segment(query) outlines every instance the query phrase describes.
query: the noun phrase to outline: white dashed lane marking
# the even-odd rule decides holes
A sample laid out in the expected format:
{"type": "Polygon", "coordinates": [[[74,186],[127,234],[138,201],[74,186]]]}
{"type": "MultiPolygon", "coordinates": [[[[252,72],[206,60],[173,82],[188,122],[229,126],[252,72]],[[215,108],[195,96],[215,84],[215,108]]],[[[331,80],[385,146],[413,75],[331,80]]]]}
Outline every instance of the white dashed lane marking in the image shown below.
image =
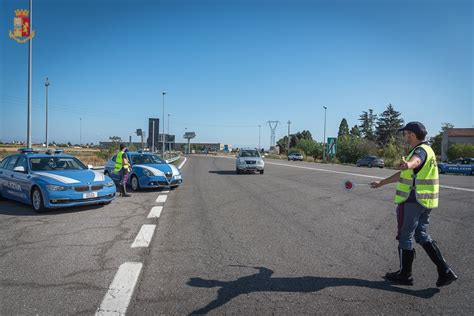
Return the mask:
{"type": "Polygon", "coordinates": [[[163,207],[161,206],[156,206],[152,208],[147,218],[159,218],[161,214],[163,207]]]}
{"type": "Polygon", "coordinates": [[[135,240],[131,246],[132,248],[143,247],[148,247],[150,243],[154,233],[156,226],[157,225],[143,224],[141,228],[135,239],[135,240]]]}
{"type": "Polygon", "coordinates": [[[97,310],[95,315],[125,315],[132,296],[142,269],[143,264],[138,262],[126,262],[121,265],[118,270],[101,304],[97,310]]]}
{"type": "Polygon", "coordinates": [[[156,200],[157,203],[165,203],[167,199],[167,195],[159,195],[157,199],[156,200]]]}

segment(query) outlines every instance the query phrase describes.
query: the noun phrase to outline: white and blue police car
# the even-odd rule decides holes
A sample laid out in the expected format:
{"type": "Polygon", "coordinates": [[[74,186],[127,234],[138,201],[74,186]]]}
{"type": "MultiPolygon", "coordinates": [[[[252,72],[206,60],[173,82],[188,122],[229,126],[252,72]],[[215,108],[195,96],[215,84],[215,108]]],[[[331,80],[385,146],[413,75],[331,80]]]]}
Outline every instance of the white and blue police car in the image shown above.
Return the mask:
{"type": "Polygon", "coordinates": [[[4,198],[18,201],[31,205],[36,212],[41,212],[46,209],[95,204],[108,204],[115,198],[116,188],[111,178],[106,176],[102,173],[88,168],[78,159],[68,154],[64,154],[62,150],[52,149],[45,151],[41,151],[29,148],[21,148],[18,153],[5,157],[0,164],[0,195],[4,198]]]}
{"type": "MultiPolygon", "coordinates": [[[[132,171],[129,175],[127,183],[131,187],[133,191],[146,188],[159,188],[168,187],[173,189],[183,184],[183,178],[181,172],[176,166],[168,163],[155,154],[148,152],[140,152],[126,152],[127,155],[132,167],[132,171]]],[[[115,181],[119,181],[119,174],[114,172],[116,156],[115,154],[107,163],[105,167],[104,174],[108,175],[115,181]]]]}

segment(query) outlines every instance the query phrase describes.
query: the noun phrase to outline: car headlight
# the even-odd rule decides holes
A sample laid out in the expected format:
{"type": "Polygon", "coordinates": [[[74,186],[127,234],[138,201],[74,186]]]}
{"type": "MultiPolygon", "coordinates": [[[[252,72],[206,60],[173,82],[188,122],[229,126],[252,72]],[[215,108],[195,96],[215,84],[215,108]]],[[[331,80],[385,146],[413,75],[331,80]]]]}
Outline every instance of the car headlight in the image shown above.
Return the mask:
{"type": "Polygon", "coordinates": [[[53,185],[46,185],[46,188],[50,191],[65,191],[69,189],[69,187],[53,185]]]}
{"type": "Polygon", "coordinates": [[[143,172],[145,175],[151,177],[149,176],[153,176],[153,173],[151,171],[147,169],[143,169],[143,172]]]}
{"type": "Polygon", "coordinates": [[[174,176],[176,180],[178,180],[182,179],[182,176],[179,174],[174,176]]]}
{"type": "Polygon", "coordinates": [[[109,182],[104,185],[106,187],[110,187],[114,186],[114,182],[112,181],[109,182]]]}
{"type": "Polygon", "coordinates": [[[244,160],[239,160],[239,164],[246,164],[246,161],[244,160]]]}
{"type": "Polygon", "coordinates": [[[257,163],[257,165],[263,165],[264,164],[263,160],[258,160],[257,163]]]}

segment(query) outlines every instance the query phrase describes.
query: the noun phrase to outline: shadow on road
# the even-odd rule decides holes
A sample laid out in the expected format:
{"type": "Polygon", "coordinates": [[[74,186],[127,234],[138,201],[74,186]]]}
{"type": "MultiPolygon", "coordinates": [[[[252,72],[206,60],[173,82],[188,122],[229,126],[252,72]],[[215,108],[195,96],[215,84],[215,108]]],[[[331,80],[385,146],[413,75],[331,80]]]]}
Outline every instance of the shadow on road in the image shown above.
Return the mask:
{"type": "Polygon", "coordinates": [[[35,213],[31,206],[19,202],[0,199],[0,215],[29,216],[40,216],[57,215],[67,213],[82,212],[89,211],[102,208],[105,205],[89,205],[73,207],[53,209],[47,210],[42,213],[35,213]]]}
{"type": "Polygon", "coordinates": [[[225,304],[240,295],[255,292],[298,292],[303,293],[316,292],[329,287],[346,286],[362,287],[398,293],[417,297],[427,299],[432,297],[440,291],[438,288],[429,288],[421,290],[413,290],[394,286],[387,281],[370,281],[361,279],[349,278],[332,278],[305,276],[302,277],[272,278],[273,271],[264,267],[251,267],[258,270],[258,273],[248,276],[242,277],[234,281],[230,281],[208,280],[200,278],[191,278],[186,284],[195,287],[202,287],[206,288],[219,287],[217,298],[205,306],[192,312],[191,314],[205,314],[225,304]]]}

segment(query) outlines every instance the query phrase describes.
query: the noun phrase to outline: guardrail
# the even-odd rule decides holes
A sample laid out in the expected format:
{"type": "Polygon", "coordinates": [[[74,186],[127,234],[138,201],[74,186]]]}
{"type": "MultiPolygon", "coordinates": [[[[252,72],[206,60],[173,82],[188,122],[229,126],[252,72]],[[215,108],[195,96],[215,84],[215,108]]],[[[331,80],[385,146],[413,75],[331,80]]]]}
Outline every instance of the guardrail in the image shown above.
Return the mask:
{"type": "Polygon", "coordinates": [[[179,154],[178,156],[165,160],[167,163],[172,163],[180,159],[181,157],[179,154]]]}

